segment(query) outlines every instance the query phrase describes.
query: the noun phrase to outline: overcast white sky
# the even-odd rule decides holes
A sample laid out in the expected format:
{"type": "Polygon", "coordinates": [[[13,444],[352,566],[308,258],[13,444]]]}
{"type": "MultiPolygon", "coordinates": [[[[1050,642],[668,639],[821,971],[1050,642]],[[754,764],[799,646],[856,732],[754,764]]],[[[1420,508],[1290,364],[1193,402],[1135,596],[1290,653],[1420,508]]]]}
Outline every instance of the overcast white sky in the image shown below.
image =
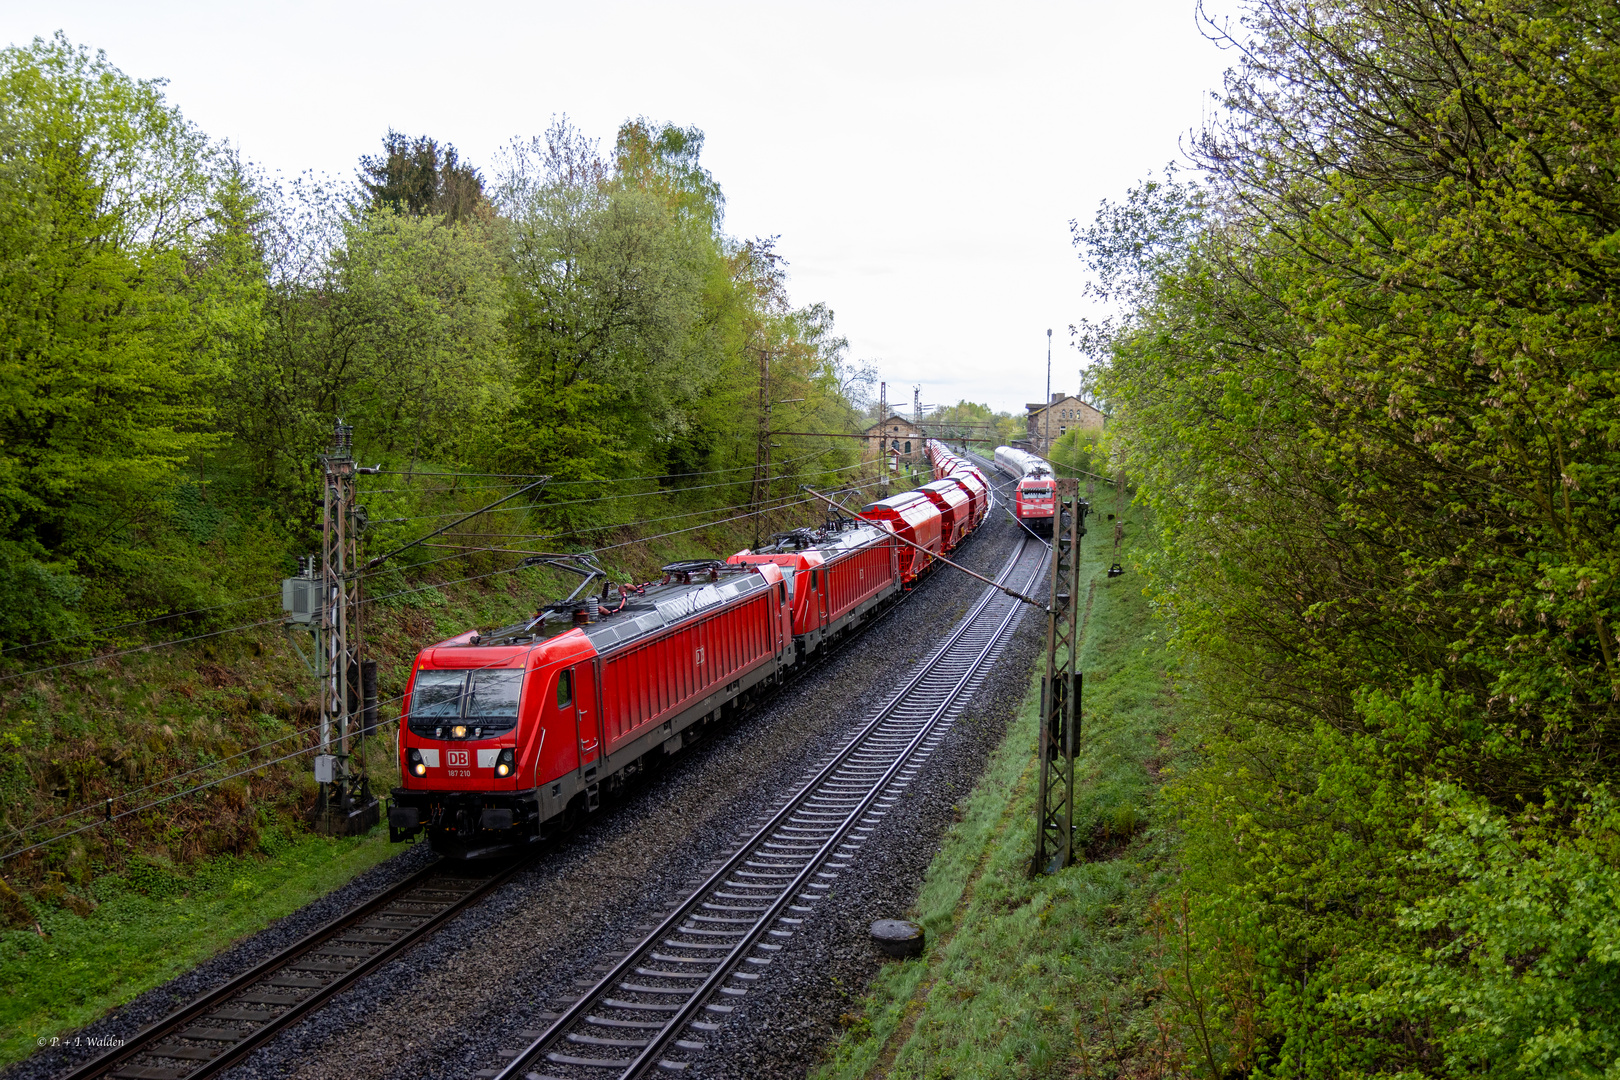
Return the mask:
{"type": "Polygon", "coordinates": [[[508,138],[537,134],[560,112],[609,147],[619,123],[630,115],[700,127],[708,135],[703,158],[728,197],[726,230],[739,237],[779,234],[795,302],[826,301],[857,358],[876,360],[894,399],[909,403],[914,382],[928,404],[970,399],[1016,412],[1045,391],[1047,327],[1055,329],[1052,386],[1073,391],[1079,364],[1066,328],[1084,314],[1082,272],[1067,227],[1180,153],[1177,146],[1208,112],[1229,57],[1199,35],[1193,0],[1081,0],[1069,3],[609,3],[280,2],[255,4],[145,0],[0,0],[0,27],[11,44],[62,29],[137,78],[167,77],[169,98],[211,136],[233,140],[251,160],[286,175],[311,170],[348,176],[389,127],[450,142],[481,167],[508,138]]]}

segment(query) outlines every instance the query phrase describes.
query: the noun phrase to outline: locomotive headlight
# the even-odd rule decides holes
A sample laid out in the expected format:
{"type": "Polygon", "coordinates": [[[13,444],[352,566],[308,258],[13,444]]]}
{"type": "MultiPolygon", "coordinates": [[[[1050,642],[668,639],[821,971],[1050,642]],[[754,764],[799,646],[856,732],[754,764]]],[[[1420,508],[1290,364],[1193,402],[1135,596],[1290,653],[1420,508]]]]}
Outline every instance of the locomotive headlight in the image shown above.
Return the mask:
{"type": "Polygon", "coordinates": [[[515,754],[513,748],[507,748],[500,751],[495,768],[495,776],[503,778],[508,776],[513,772],[515,765],[515,754]]]}
{"type": "Polygon", "coordinates": [[[427,768],[418,749],[413,747],[407,751],[407,760],[410,771],[418,777],[425,777],[427,768]]]}
{"type": "Polygon", "coordinates": [[[454,725],[451,730],[452,737],[459,739],[465,738],[467,732],[467,727],[463,725],[454,725]]]}

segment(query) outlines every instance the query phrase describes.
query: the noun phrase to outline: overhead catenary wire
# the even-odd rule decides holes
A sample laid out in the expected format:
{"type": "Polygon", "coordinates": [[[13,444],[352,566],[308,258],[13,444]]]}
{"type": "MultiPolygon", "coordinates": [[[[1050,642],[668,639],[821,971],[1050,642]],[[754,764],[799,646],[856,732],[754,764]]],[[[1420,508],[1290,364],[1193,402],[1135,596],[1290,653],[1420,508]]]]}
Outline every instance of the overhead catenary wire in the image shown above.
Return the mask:
{"type": "MultiPolygon", "coordinates": [[[[0,650],[1,655],[72,641],[87,637],[199,615],[277,598],[280,594],[275,592],[143,619],[93,628],[54,638],[8,646],[0,650]]],[[[649,475],[606,479],[601,481],[554,481],[548,486],[568,486],[590,483],[613,484],[643,481],[657,481],[751,470],[756,466],[742,466],[732,469],[677,474],[649,475]]],[[[510,485],[490,485],[473,488],[444,487],[427,489],[367,489],[366,494],[403,492],[424,493],[463,492],[477,490],[497,490],[510,485]]],[[[539,479],[542,474],[496,474],[411,472],[413,473],[385,473],[391,475],[458,477],[487,477],[504,476],[516,479],[539,479]]],[[[615,498],[674,494],[707,488],[682,488],[666,492],[629,493],[615,498]]],[[[786,465],[825,455],[829,451],[823,450],[785,460],[778,464],[786,465]]],[[[541,507],[576,504],[552,504],[537,504],[541,507]]],[[[385,519],[390,521],[421,520],[422,519],[385,519]]],[[[34,674],[50,669],[35,669],[34,674]]],[[[840,469],[833,472],[848,471],[840,469]]]]}
{"type": "MultiPolygon", "coordinates": [[[[620,494],[554,502],[531,503],[520,507],[509,507],[488,512],[504,512],[514,510],[533,509],[548,510],[581,505],[593,505],[604,502],[638,498],[646,498],[664,494],[666,492],[629,492],[620,494]]],[[[457,517],[458,512],[432,515],[419,515],[407,517],[379,519],[375,524],[439,520],[449,517],[457,517]]],[[[741,481],[728,481],[677,489],[666,494],[680,494],[733,486],[741,481]]],[[[830,471],[835,472],[848,471],[858,465],[830,471]]]]}
{"type": "MultiPolygon", "coordinates": [[[[50,639],[8,646],[0,650],[0,655],[26,650],[135,627],[144,626],[276,598],[281,594],[275,592],[173,613],[94,628],[50,639]]],[[[604,479],[600,481],[553,481],[547,486],[572,486],[590,483],[615,484],[642,481],[648,482],[753,470],[756,466],[748,465],[730,469],[678,474],[647,475],[604,479]]],[[[503,474],[420,472],[385,472],[384,475],[459,477],[481,478],[506,477],[514,479],[540,479],[543,474],[503,474]]],[[[367,489],[365,494],[396,493],[449,493],[479,490],[497,490],[510,485],[490,485],[475,488],[445,487],[422,489],[407,488],[389,489],[367,489]]],[[[831,451],[823,450],[780,461],[780,465],[792,464],[824,455],[831,451]]],[[[666,492],[629,493],[642,495],[675,494],[704,488],[682,488],[666,492]]],[[[539,504],[543,507],[563,504],[539,504]]]]}
{"type": "MultiPolygon", "coordinates": [[[[692,517],[700,514],[719,513],[747,509],[747,517],[756,512],[770,512],[780,508],[786,501],[795,498],[790,495],[774,496],[760,504],[745,503],[724,507],[680,513],[659,518],[638,520],[637,524],[644,525],[692,517]]],[[[497,535],[527,543],[536,544],[549,541],[570,539],[598,532],[610,531],[620,526],[599,526],[555,534],[487,534],[475,533],[470,536],[497,535]]],[[[452,544],[424,544],[428,547],[455,547],[467,549],[469,554],[481,552],[517,552],[515,548],[486,545],[452,544]]],[[[446,536],[445,540],[453,540],[455,536],[446,536]]]]}
{"type": "MultiPolygon", "coordinates": [[[[637,519],[627,522],[589,526],[557,533],[523,533],[495,534],[478,532],[462,535],[483,536],[504,536],[508,538],[521,538],[530,542],[566,540],[594,533],[605,532],[705,513],[722,512],[753,504],[737,504],[729,507],[710,508],[652,519],[637,519]]],[[[499,547],[480,545],[463,545],[464,551],[412,564],[412,569],[418,569],[486,552],[522,553],[523,549],[515,546],[499,547]]],[[[358,576],[363,579],[397,572],[390,568],[377,570],[363,571],[358,576]]],[[[776,496],[773,500],[792,496],[776,496]]],[[[834,471],[847,471],[850,467],[834,471]]],[[[649,537],[643,539],[656,539],[660,537],[649,537]]]]}
{"type": "Polygon", "coordinates": [[[0,683],[8,682],[38,674],[43,674],[92,663],[179,645],[273,624],[280,624],[283,620],[279,617],[168,641],[140,646],[33,669],[0,677],[0,683]]]}
{"type": "MultiPolygon", "coordinates": [[[[568,486],[586,484],[626,483],[640,481],[658,481],[715,475],[754,470],[758,465],[744,465],[725,469],[675,474],[646,475],[595,480],[576,480],[554,481],[552,486],[568,486]]],[[[426,476],[446,478],[458,477],[479,478],[538,479],[543,474],[518,474],[470,473],[380,470],[367,475],[426,476]]],[[[783,459],[776,464],[791,464],[830,453],[829,447],[794,458],[783,459]]]]}
{"type": "Polygon", "coordinates": [[[279,591],[200,608],[91,629],[51,639],[6,647],[0,654],[35,648],[124,629],[136,627],[239,606],[274,598],[280,595],[279,591]]]}
{"type": "MultiPolygon", "coordinates": [[[[542,541],[565,540],[595,532],[602,532],[692,515],[688,514],[679,514],[660,519],[640,519],[624,523],[591,527],[552,534],[510,534],[511,536],[522,537],[530,543],[542,541]]],[[[463,551],[414,564],[412,569],[417,569],[483,553],[500,553],[517,554],[534,553],[519,545],[498,546],[476,545],[467,545],[463,551]]],[[[636,543],[665,538],[676,533],[669,533],[640,538],[610,548],[597,549],[604,551],[636,543]]],[[[396,572],[391,569],[364,572],[359,576],[366,578],[396,572]]],[[[855,487],[871,487],[881,483],[879,479],[855,487]]],[[[737,506],[718,508],[721,512],[752,504],[738,504],[737,506]]],[[[716,507],[693,513],[709,513],[718,512],[716,507]]],[[[422,589],[430,589],[440,587],[429,583],[422,589]]],[[[402,593],[385,594],[381,599],[385,599],[402,593]]],[[[469,579],[458,579],[441,584],[453,584],[457,581],[469,579]]],[[[782,507],[769,507],[766,511],[773,511],[782,507]]],[[[751,510],[740,517],[752,516],[751,510]]],[[[738,519],[728,518],[715,524],[738,519]]],[[[374,598],[367,597],[362,602],[369,602],[374,598]]],[[[788,495],[773,498],[792,498],[788,495]]],[[[590,554],[594,552],[587,551],[580,554],[590,554]]]]}
{"type": "MultiPolygon", "coordinates": [[[[597,554],[680,535],[753,516],[753,511],[647,537],[642,537],[577,553],[575,554],[597,554]]],[[[459,584],[526,569],[525,567],[517,566],[464,577],[373,597],[365,597],[361,603],[371,603],[439,588],[449,585],[459,584]]],[[[804,498],[772,509],[778,511],[812,503],[812,499],[804,498]]],[[[526,550],[516,547],[480,549],[522,555],[526,550]]],[[[862,487],[874,486],[881,481],[872,481],[862,487]]]]}
{"type": "Polygon", "coordinates": [[[62,813],[50,818],[10,828],[10,834],[17,835],[87,813],[101,811],[109,801],[126,799],[206,771],[288,740],[317,731],[321,725],[317,724],[281,736],[213,762],[163,778],[141,787],[122,792],[62,813]]]}
{"type": "MultiPolygon", "coordinates": [[[[597,526],[588,526],[560,533],[492,533],[478,532],[457,535],[521,537],[538,540],[561,539],[622,528],[626,525],[609,523],[597,526]]],[[[717,508],[712,507],[678,513],[650,519],[638,519],[632,524],[643,525],[711,513],[738,509],[755,505],[751,503],[741,503],[717,508]]],[[[792,495],[770,497],[767,502],[793,497],[792,495]]],[[[860,466],[851,466],[844,469],[830,471],[834,473],[847,471],[860,466]]]]}
{"type": "MultiPolygon", "coordinates": [[[[0,863],[84,832],[154,808],[185,796],[199,793],[229,781],[312,752],[321,748],[318,743],[304,748],[186,789],[113,814],[15,850],[0,854],[0,863]]],[[[379,707],[404,700],[404,694],[377,703],[379,707]]],[[[481,666],[477,670],[506,663],[507,659],[503,658],[481,666]]],[[[105,800],[100,804],[91,804],[86,810],[106,806],[105,800]]],[[[315,729],[310,727],[299,734],[305,734],[315,729]]],[[[113,799],[127,798],[124,794],[113,799]]],[[[37,824],[29,828],[42,827],[37,824]]],[[[395,723],[392,719],[385,723],[395,723]]]]}
{"type": "Polygon", "coordinates": [[[144,804],[140,806],[117,812],[110,816],[59,834],[42,841],[0,855],[0,861],[5,861],[41,848],[86,831],[165,804],[179,798],[216,786],[229,780],[261,770],[270,766],[311,752],[320,748],[316,744],[242,770],[144,804]]]}
{"type": "MultiPolygon", "coordinates": [[[[32,844],[0,854],[0,863],[101,826],[112,823],[157,807],[180,798],[210,789],[228,781],[310,753],[320,748],[318,743],[280,756],[147,802],[138,806],[122,810],[32,844]]],[[[265,743],[218,762],[211,763],[130,792],[111,797],[99,804],[90,804],[76,811],[28,827],[37,828],[106,806],[109,801],[121,800],[214,767],[241,756],[316,730],[316,725],[265,743]]],[[[649,537],[644,537],[595,549],[581,554],[597,554],[637,544],[679,535],[752,516],[750,512],[649,537]]],[[[418,589],[406,590],[372,599],[384,599],[448,585],[467,582],[513,572],[525,568],[519,566],[471,576],[418,589]]],[[[814,499],[800,498],[770,509],[777,511],[811,503],[814,499]]],[[[376,702],[376,708],[381,708],[405,700],[405,693],[376,702]]],[[[877,485],[882,480],[874,480],[864,484],[854,485],[857,489],[877,485]]],[[[483,666],[508,663],[506,657],[483,666]]],[[[392,717],[383,724],[397,722],[392,717]]],[[[513,549],[505,549],[515,553],[521,553],[513,549]]]]}
{"type": "MultiPolygon", "coordinates": [[[[171,647],[282,623],[282,619],[279,617],[247,623],[162,642],[155,642],[107,653],[98,654],[56,664],[43,666],[6,675],[0,675],[0,684],[6,683],[37,675],[46,674],[131,655],[135,655],[171,647]]],[[[677,535],[718,524],[724,524],[751,515],[753,511],[744,514],[663,534],[640,538],[603,548],[598,551],[615,550],[635,544],[677,535]]],[[[483,550],[504,551],[519,551],[515,548],[491,548],[465,552],[445,556],[439,559],[425,561],[417,566],[423,566],[469,556],[483,550]]],[[[629,528],[641,522],[632,521],[616,525],[585,529],[575,531],[581,534],[592,531],[608,531],[614,528],[629,528]]],[[[377,599],[384,599],[439,587],[433,584],[422,588],[389,594],[382,597],[368,598],[361,602],[370,602],[377,599]]],[[[442,584],[453,584],[469,580],[477,580],[485,574],[469,578],[457,579],[442,584]]],[[[555,539],[565,539],[574,533],[564,533],[550,538],[555,539]]],[[[645,497],[655,493],[632,493],[629,497],[645,497]]],[[[266,599],[277,594],[266,594],[252,599],[266,599]]],[[[384,573],[389,571],[379,571],[373,570],[368,573],[384,573]]],[[[846,468],[834,471],[847,471],[846,468]]],[[[777,507],[773,509],[781,509],[786,507],[777,507]]],[[[411,546],[420,541],[414,541],[411,546]]]]}

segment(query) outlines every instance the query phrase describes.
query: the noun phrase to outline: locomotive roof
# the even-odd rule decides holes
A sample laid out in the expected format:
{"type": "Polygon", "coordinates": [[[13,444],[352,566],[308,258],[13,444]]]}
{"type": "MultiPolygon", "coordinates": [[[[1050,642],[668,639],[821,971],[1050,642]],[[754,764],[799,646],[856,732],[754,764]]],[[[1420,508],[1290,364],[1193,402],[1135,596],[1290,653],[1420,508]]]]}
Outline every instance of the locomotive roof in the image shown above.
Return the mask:
{"type": "MultiPolygon", "coordinates": [[[[485,651],[502,649],[525,650],[575,629],[580,630],[598,652],[605,652],[619,644],[647,635],[704,610],[771,587],[774,573],[754,564],[742,567],[715,562],[715,580],[708,580],[705,572],[699,580],[658,582],[645,585],[642,592],[625,595],[622,607],[604,604],[598,622],[579,626],[564,617],[549,618],[538,624],[517,624],[474,638],[469,634],[440,643],[428,649],[459,648],[485,651]]],[[[445,658],[437,656],[434,663],[443,663],[445,658]]]]}
{"type": "Polygon", "coordinates": [[[763,573],[750,566],[746,572],[723,571],[719,579],[688,584],[648,585],[644,594],[631,596],[622,611],[603,616],[601,622],[580,627],[599,652],[680,621],[700,611],[755,592],[768,589],[771,583],[763,573]]]}

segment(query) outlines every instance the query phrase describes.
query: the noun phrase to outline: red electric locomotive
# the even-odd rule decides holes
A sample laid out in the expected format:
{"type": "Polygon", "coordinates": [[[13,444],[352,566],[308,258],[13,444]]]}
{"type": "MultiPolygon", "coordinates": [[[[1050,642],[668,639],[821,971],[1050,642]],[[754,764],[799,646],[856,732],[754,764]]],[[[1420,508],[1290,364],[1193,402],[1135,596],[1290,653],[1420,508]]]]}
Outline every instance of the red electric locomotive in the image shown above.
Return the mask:
{"type": "Polygon", "coordinates": [[[1038,532],[1051,533],[1055,504],[1055,483],[1050,466],[1043,458],[1018,449],[1004,446],[996,448],[994,461],[998,470],[1017,481],[1014,512],[1017,519],[1038,532]]]}
{"type": "Polygon", "coordinates": [[[482,635],[473,631],[422,650],[407,688],[399,739],[402,785],[394,790],[389,817],[391,840],[405,840],[425,830],[436,851],[466,858],[495,853],[567,825],[581,809],[595,809],[603,785],[614,786],[639,769],[646,754],[678,751],[687,729],[719,718],[742,698],[778,681],[797,659],[786,579],[776,565],[731,566],[714,560],[669,565],[661,583],[607,590],[605,597],[563,602],[527,622],[482,635]]]}
{"type": "Polygon", "coordinates": [[[887,528],[861,523],[846,522],[823,531],[799,530],[779,535],[757,550],[740,552],[727,560],[733,564],[776,564],[788,579],[793,605],[793,633],[801,657],[820,649],[825,642],[841,636],[873,616],[882,604],[902,591],[901,564],[909,561],[887,528]]]}
{"type": "Polygon", "coordinates": [[[1050,534],[1055,510],[1055,482],[1050,474],[1027,476],[1019,482],[1016,495],[1015,512],[1017,519],[1039,532],[1050,534]]]}

